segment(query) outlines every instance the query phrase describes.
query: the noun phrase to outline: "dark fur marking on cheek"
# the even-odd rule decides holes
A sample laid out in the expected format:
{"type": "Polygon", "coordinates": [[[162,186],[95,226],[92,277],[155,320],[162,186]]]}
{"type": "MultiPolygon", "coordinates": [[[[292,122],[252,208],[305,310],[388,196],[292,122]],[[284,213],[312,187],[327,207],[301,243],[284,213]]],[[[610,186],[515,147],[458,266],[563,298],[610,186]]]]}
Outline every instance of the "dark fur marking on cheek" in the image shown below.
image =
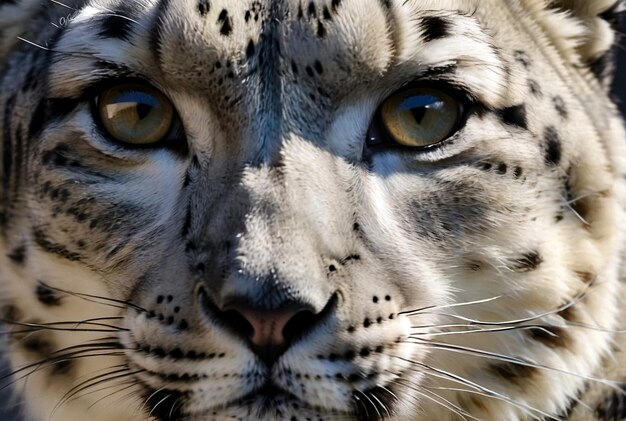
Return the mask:
{"type": "Polygon", "coordinates": [[[500,118],[505,124],[515,126],[523,129],[527,129],[528,127],[526,108],[527,107],[523,104],[520,105],[506,108],[497,111],[497,113],[500,118]]]}
{"type": "Polygon", "coordinates": [[[17,322],[23,319],[23,314],[20,309],[13,305],[4,305],[1,310],[3,319],[10,322],[17,322]]]}
{"type": "Polygon", "coordinates": [[[537,97],[541,97],[542,95],[542,91],[540,86],[538,82],[534,80],[530,79],[529,78],[528,83],[529,89],[532,94],[537,97]]]}
{"type": "Polygon", "coordinates": [[[535,251],[525,254],[521,257],[515,260],[513,269],[517,272],[528,272],[536,270],[543,262],[543,258],[540,253],[535,251]]]}
{"type": "Polygon", "coordinates": [[[423,32],[423,38],[424,42],[431,42],[431,41],[443,38],[449,35],[450,23],[441,17],[432,16],[430,17],[426,17],[422,20],[423,32]]]}
{"type": "Polygon", "coordinates": [[[23,347],[26,351],[39,354],[43,356],[46,356],[52,353],[53,349],[52,343],[48,340],[44,339],[40,337],[42,335],[37,335],[24,339],[26,340],[22,341],[23,347]]]}
{"type": "MultiPolygon", "coordinates": [[[[620,392],[615,392],[597,406],[594,414],[602,421],[617,421],[626,418],[626,397],[620,392]]],[[[626,385],[622,385],[623,388],[626,385]]]]}
{"type": "Polygon", "coordinates": [[[553,101],[555,109],[561,118],[566,119],[568,118],[568,111],[564,101],[562,97],[558,96],[553,97],[553,101]]]}
{"type": "Polygon", "coordinates": [[[590,284],[594,282],[596,278],[596,277],[593,273],[589,272],[576,272],[576,274],[581,281],[585,284],[590,284]]]}
{"type": "Polygon", "coordinates": [[[548,165],[553,166],[557,166],[561,161],[562,156],[561,141],[557,131],[554,127],[550,126],[545,129],[544,136],[544,141],[545,143],[544,148],[545,160],[548,165]]]}
{"type": "Polygon", "coordinates": [[[499,364],[494,364],[490,365],[488,369],[493,373],[498,376],[503,378],[511,382],[514,382],[532,377],[536,372],[536,368],[525,365],[510,363],[503,363],[499,364]]]}
{"type": "Polygon", "coordinates": [[[25,245],[20,245],[22,246],[17,247],[9,254],[6,256],[10,259],[15,263],[20,265],[24,263],[26,263],[25,262],[27,258],[27,250],[25,245]]]}
{"type": "Polygon", "coordinates": [[[57,306],[61,305],[61,299],[55,291],[46,285],[42,283],[40,283],[35,291],[35,293],[39,302],[48,306],[57,306]]]}
{"type": "Polygon", "coordinates": [[[523,66],[523,67],[528,68],[530,67],[532,63],[530,59],[530,58],[526,52],[519,50],[518,50],[514,52],[514,56],[515,60],[523,66]]]}
{"type": "Polygon", "coordinates": [[[33,236],[36,244],[45,252],[56,255],[67,260],[72,261],[80,261],[82,258],[80,254],[69,251],[65,246],[51,242],[43,230],[35,228],[33,231],[33,236]]]}

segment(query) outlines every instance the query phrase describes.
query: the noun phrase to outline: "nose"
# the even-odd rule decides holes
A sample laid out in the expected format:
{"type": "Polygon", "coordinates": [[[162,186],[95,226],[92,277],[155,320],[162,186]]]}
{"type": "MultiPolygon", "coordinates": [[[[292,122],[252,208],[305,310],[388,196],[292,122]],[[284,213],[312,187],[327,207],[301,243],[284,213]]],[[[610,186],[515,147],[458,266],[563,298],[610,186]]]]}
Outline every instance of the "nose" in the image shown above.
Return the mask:
{"type": "Polygon", "coordinates": [[[239,306],[231,307],[228,311],[222,312],[221,319],[234,332],[243,338],[248,342],[251,349],[268,367],[272,366],[297,338],[305,334],[316,326],[323,316],[323,312],[316,314],[304,306],[291,303],[289,306],[272,310],[255,309],[239,306]]]}
{"type": "Polygon", "coordinates": [[[338,298],[334,295],[320,312],[315,313],[312,307],[307,303],[291,300],[282,303],[279,307],[265,308],[251,305],[239,300],[220,309],[205,294],[204,298],[205,307],[212,315],[220,320],[222,324],[232,332],[246,341],[251,350],[270,368],[295,340],[311,331],[322,322],[326,315],[331,313],[336,304],[338,298]]]}

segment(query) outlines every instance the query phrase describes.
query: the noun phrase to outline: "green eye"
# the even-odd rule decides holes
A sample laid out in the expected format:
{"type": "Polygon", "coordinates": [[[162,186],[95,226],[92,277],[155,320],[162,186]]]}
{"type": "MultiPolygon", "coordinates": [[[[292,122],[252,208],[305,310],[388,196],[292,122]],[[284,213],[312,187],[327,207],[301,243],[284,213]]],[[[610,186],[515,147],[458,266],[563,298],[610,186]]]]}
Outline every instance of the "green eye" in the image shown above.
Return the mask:
{"type": "Polygon", "coordinates": [[[174,107],[167,97],[154,88],[140,84],[127,83],[115,86],[102,92],[97,101],[97,110],[104,129],[115,139],[123,143],[141,146],[152,145],[164,140],[171,130],[175,119],[174,107]]]}
{"type": "MultiPolygon", "coordinates": [[[[394,142],[405,147],[416,148],[426,148],[437,144],[453,135],[459,127],[463,109],[461,102],[446,92],[428,87],[412,87],[396,93],[384,101],[377,114],[378,131],[382,131],[394,142]]],[[[380,135],[376,130],[368,136],[370,143],[381,143],[381,139],[376,138],[380,135]]]]}

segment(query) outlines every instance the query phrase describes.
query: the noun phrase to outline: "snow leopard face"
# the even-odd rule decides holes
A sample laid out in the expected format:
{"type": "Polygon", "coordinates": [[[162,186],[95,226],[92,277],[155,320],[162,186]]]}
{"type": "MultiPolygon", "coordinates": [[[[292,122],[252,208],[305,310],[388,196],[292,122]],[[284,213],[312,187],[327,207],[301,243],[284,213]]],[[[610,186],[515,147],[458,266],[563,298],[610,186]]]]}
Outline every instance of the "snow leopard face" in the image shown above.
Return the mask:
{"type": "Polygon", "coordinates": [[[618,319],[625,174],[622,123],[605,89],[610,80],[611,14],[620,10],[616,1],[495,0],[491,1],[271,0],[104,0],[58,4],[24,0],[4,3],[0,13],[8,31],[2,45],[2,222],[0,276],[15,381],[33,419],[94,420],[361,420],[552,419],[564,414],[608,354],[618,319]]]}

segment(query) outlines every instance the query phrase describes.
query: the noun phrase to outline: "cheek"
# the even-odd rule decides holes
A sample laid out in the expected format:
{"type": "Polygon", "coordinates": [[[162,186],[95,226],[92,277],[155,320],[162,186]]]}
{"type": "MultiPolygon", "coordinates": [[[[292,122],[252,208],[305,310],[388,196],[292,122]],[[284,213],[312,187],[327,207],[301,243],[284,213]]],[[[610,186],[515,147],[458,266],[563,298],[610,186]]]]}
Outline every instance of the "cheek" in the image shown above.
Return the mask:
{"type": "Polygon", "coordinates": [[[118,264],[138,250],[159,246],[155,239],[161,242],[168,238],[167,232],[176,224],[180,191],[184,178],[184,167],[164,152],[155,152],[152,159],[133,165],[107,164],[102,160],[95,166],[90,160],[68,151],[64,159],[49,162],[38,171],[29,200],[33,223],[33,241],[45,251],[103,269],[118,264]]]}

